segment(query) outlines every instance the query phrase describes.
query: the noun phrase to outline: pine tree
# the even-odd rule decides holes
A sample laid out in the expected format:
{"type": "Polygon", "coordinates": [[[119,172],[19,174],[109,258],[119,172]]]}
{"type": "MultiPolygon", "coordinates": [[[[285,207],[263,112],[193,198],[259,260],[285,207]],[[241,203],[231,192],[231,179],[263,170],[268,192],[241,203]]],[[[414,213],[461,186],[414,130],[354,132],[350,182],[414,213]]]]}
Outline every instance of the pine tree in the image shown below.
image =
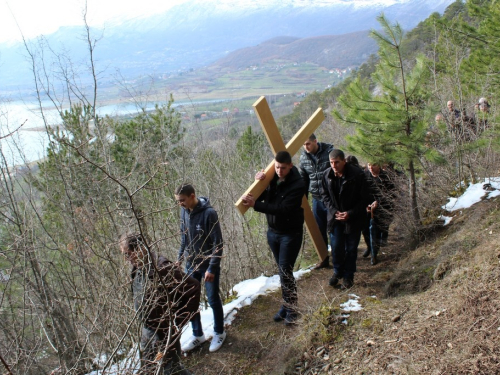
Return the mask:
{"type": "Polygon", "coordinates": [[[347,93],[339,98],[340,110],[334,110],[334,116],[347,124],[354,124],[356,129],[355,135],[348,137],[348,150],[354,154],[376,163],[394,163],[405,167],[409,177],[409,196],[414,223],[418,226],[421,220],[417,198],[417,178],[416,165],[421,157],[440,162],[439,153],[427,147],[425,137],[432,112],[426,105],[428,94],[423,86],[428,73],[423,56],[418,57],[415,64],[412,68],[405,62],[401,52],[401,45],[403,38],[403,30],[399,24],[391,25],[382,14],[378,19],[384,32],[371,31],[371,35],[378,43],[380,60],[375,71],[370,80],[356,79],[347,87],[347,93]],[[370,90],[370,84],[375,84],[375,90],[370,90]]]}

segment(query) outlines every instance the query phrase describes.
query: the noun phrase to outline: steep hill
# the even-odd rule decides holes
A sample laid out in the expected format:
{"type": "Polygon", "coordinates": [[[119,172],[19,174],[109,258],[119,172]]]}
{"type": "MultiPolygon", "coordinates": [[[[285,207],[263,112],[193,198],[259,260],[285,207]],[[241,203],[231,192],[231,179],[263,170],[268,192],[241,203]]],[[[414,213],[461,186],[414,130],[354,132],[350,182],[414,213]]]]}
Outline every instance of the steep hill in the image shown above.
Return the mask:
{"type": "Polygon", "coordinates": [[[477,203],[471,208],[456,212],[451,224],[428,236],[426,241],[417,249],[410,250],[395,230],[391,233],[389,246],[385,248],[378,266],[370,266],[368,259],[359,257],[355,286],[347,292],[329,287],[327,282],[332,270],[316,270],[299,281],[299,300],[302,317],[298,325],[291,328],[273,322],[272,317],[281,300],[278,293],[258,299],[256,303],[240,311],[235,321],[228,329],[227,343],[219,352],[208,354],[208,344],[187,356],[186,363],[195,373],[206,374],[435,374],[500,374],[500,247],[500,197],[477,203]],[[350,299],[355,299],[355,294],[363,310],[348,313],[350,317],[341,317],[344,312],[340,305],[350,299]]]}
{"type": "Polygon", "coordinates": [[[275,61],[298,62],[310,62],[326,68],[345,68],[351,66],[358,66],[367,60],[368,56],[377,51],[376,43],[369,35],[368,30],[340,35],[329,35],[305,38],[278,37],[264,42],[256,46],[240,49],[215,62],[213,65],[225,68],[243,68],[254,65],[261,65],[275,61]]]}

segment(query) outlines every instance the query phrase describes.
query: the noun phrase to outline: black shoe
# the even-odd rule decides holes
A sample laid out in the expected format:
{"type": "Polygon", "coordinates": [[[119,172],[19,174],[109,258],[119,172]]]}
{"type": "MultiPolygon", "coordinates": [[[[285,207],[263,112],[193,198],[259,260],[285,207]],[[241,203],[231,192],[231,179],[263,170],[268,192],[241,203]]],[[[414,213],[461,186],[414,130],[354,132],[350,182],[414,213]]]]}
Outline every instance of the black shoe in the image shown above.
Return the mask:
{"type": "Polygon", "coordinates": [[[329,285],[333,287],[336,287],[334,286],[338,285],[340,278],[337,274],[334,273],[332,277],[329,280],[329,285]]]}
{"type": "Polygon", "coordinates": [[[316,264],[313,269],[317,270],[315,269],[329,268],[329,256],[327,255],[325,259],[322,261],[316,264]]]}
{"type": "Polygon", "coordinates": [[[377,256],[375,255],[374,254],[371,258],[371,265],[376,265],[378,262],[377,256]]]}
{"type": "Polygon", "coordinates": [[[298,314],[294,311],[288,311],[286,315],[285,322],[284,322],[286,326],[290,326],[295,325],[298,317],[298,314]]]}
{"type": "Polygon", "coordinates": [[[367,248],[362,255],[364,258],[368,257],[370,255],[371,251],[371,250],[367,248]]]}
{"type": "Polygon", "coordinates": [[[284,320],[287,316],[287,312],[285,308],[282,306],[278,312],[274,315],[273,320],[276,322],[280,322],[284,320]]]}
{"type": "Polygon", "coordinates": [[[353,287],[353,279],[350,279],[344,278],[342,285],[342,289],[349,289],[353,287]]]}

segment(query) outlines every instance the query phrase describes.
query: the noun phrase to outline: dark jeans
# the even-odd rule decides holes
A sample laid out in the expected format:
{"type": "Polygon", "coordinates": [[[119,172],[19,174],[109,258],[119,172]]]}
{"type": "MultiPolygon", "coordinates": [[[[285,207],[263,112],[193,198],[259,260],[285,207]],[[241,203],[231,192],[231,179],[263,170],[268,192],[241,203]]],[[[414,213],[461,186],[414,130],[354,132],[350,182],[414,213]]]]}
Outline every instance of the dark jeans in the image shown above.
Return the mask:
{"type": "Polygon", "coordinates": [[[327,222],[328,224],[327,216],[328,212],[326,207],[323,202],[319,199],[313,198],[312,203],[312,208],[313,214],[317,223],[321,234],[328,249],[327,222]]]}
{"type": "Polygon", "coordinates": [[[272,252],[279,270],[280,281],[282,290],[282,297],[284,301],[284,305],[288,312],[296,309],[297,303],[297,291],[296,282],[292,272],[302,244],[303,234],[302,230],[296,233],[290,234],[279,234],[274,232],[270,229],[268,229],[267,236],[268,243],[272,252]]]}
{"type": "MultiPolygon", "coordinates": [[[[221,335],[224,331],[224,318],[223,307],[219,292],[220,269],[215,272],[214,282],[205,282],[205,289],[209,304],[213,311],[214,321],[214,332],[221,335]]],[[[198,337],[203,335],[203,331],[200,314],[198,311],[191,320],[193,335],[198,337]]],[[[186,272],[201,283],[205,276],[206,269],[193,269],[191,264],[186,264],[186,272]]]]}
{"type": "Polygon", "coordinates": [[[377,256],[382,242],[387,239],[389,225],[380,222],[375,219],[371,219],[369,228],[370,232],[370,236],[371,254],[373,256],[377,256]]]}
{"type": "Polygon", "coordinates": [[[371,219],[370,215],[367,215],[365,224],[362,230],[362,234],[368,251],[371,252],[371,248],[370,229],[370,225],[371,219]]]}
{"type": "Polygon", "coordinates": [[[337,276],[353,280],[356,270],[357,250],[360,240],[361,234],[361,230],[353,230],[348,234],[344,233],[345,229],[345,224],[336,224],[333,229],[333,232],[329,232],[332,251],[332,256],[334,272],[337,276]]]}

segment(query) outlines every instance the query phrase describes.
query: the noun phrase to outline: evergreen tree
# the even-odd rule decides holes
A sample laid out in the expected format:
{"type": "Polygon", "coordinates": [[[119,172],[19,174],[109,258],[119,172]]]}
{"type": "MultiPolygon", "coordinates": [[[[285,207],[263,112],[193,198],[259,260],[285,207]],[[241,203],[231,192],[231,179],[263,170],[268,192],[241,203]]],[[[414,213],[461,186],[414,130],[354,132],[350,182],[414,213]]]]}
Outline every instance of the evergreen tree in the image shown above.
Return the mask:
{"type": "Polygon", "coordinates": [[[252,127],[249,125],[242,135],[238,140],[236,146],[237,152],[241,159],[245,164],[250,166],[261,165],[260,157],[265,146],[265,135],[261,132],[256,133],[252,131],[252,127]]]}
{"type": "Polygon", "coordinates": [[[416,165],[421,157],[437,161],[441,159],[435,150],[427,148],[425,137],[432,111],[425,105],[428,95],[423,85],[428,74],[422,56],[418,57],[413,69],[405,62],[401,52],[401,45],[403,38],[403,31],[399,24],[391,25],[382,14],[378,19],[384,32],[371,31],[371,35],[375,38],[379,46],[378,54],[380,59],[375,72],[372,76],[372,82],[358,78],[349,85],[346,93],[339,98],[340,110],[334,110],[334,116],[346,123],[355,125],[356,133],[348,138],[348,150],[354,154],[376,163],[393,163],[405,166],[409,177],[409,195],[414,222],[418,226],[420,222],[420,215],[417,197],[417,180],[416,165]],[[373,81],[376,90],[370,90],[370,85],[373,81]]]}

